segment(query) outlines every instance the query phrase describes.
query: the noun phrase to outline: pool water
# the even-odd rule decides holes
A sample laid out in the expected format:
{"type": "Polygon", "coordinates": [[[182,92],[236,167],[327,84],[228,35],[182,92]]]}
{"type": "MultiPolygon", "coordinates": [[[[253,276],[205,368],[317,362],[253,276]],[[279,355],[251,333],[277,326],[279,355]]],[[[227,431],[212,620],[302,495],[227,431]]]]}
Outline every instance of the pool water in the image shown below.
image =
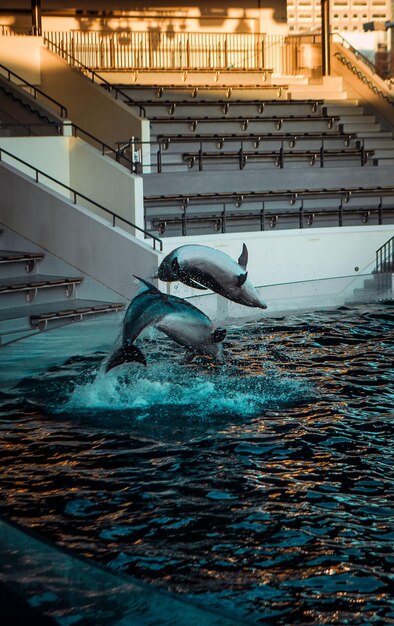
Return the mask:
{"type": "Polygon", "coordinates": [[[2,461],[0,512],[60,544],[111,568],[170,590],[250,624],[393,624],[394,553],[394,304],[390,303],[271,317],[264,315],[260,321],[229,326],[226,341],[227,365],[219,368],[203,358],[187,366],[181,364],[182,349],[153,332],[141,340],[149,367],[134,364],[103,374],[104,351],[75,357],[38,375],[30,375],[0,395],[0,450],[2,461]]]}

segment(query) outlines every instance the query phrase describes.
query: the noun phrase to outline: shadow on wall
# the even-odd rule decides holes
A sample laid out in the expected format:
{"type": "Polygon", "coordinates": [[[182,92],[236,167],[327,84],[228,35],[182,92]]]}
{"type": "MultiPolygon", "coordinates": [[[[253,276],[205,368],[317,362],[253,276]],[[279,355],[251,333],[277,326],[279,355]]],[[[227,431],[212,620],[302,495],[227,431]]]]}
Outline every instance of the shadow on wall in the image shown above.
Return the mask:
{"type": "MultiPolygon", "coordinates": [[[[164,32],[187,31],[187,19],[198,20],[201,31],[207,30],[218,31],[222,29],[226,21],[232,17],[228,7],[229,3],[224,1],[216,1],[217,6],[212,7],[212,0],[201,0],[195,4],[177,0],[173,0],[167,4],[158,0],[152,0],[148,3],[143,1],[123,1],[120,9],[115,10],[107,9],[111,4],[110,0],[99,2],[92,0],[80,1],[78,9],[70,9],[69,1],[65,0],[56,3],[56,10],[45,10],[45,5],[42,9],[42,17],[73,18],[78,24],[77,30],[86,31],[92,30],[123,31],[148,29],[159,33],[164,32]],[[188,12],[194,9],[198,9],[200,16],[193,15],[188,12]],[[108,5],[97,9],[97,5],[108,5]],[[124,22],[130,20],[129,24],[125,26],[124,22]]],[[[251,22],[258,19],[258,10],[273,10],[273,20],[280,23],[286,22],[286,0],[239,0],[239,2],[231,2],[231,12],[235,9],[243,10],[242,17],[231,18],[239,20],[233,32],[247,33],[252,31],[251,22]]],[[[0,24],[2,15],[7,15],[5,22],[9,22],[8,30],[15,32],[32,28],[31,10],[25,7],[14,12],[6,13],[0,10],[0,24]]]]}

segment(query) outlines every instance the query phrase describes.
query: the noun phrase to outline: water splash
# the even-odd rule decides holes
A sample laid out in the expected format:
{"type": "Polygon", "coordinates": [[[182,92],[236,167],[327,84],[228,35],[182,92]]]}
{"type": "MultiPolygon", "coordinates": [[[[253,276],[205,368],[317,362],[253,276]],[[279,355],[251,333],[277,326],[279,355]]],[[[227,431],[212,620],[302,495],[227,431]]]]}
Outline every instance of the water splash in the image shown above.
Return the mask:
{"type": "Polygon", "coordinates": [[[152,411],[171,408],[175,413],[181,411],[184,416],[211,417],[218,415],[226,415],[248,417],[257,415],[267,408],[275,408],[295,405],[312,396],[313,390],[310,384],[294,379],[279,376],[274,372],[251,375],[231,366],[225,367],[219,370],[211,369],[191,368],[169,362],[159,362],[146,368],[137,364],[130,366],[126,371],[114,370],[106,374],[100,372],[93,381],[77,385],[61,408],[60,411],[84,411],[96,409],[105,409],[113,411],[139,411],[139,417],[146,417],[152,411]]]}

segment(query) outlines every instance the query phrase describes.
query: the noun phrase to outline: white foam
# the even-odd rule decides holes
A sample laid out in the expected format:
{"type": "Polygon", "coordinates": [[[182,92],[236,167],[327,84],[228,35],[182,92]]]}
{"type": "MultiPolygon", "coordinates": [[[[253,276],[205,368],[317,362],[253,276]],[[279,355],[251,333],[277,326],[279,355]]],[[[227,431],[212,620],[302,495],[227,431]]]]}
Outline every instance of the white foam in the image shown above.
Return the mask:
{"type": "Polygon", "coordinates": [[[93,381],[76,387],[61,409],[66,410],[111,409],[109,410],[139,409],[148,410],[171,405],[175,407],[184,408],[188,415],[209,416],[213,414],[227,414],[249,416],[257,414],[266,407],[298,403],[306,395],[306,384],[295,379],[280,378],[274,373],[270,375],[244,375],[233,368],[224,368],[216,373],[209,370],[198,370],[166,362],[161,362],[145,367],[137,364],[112,370],[106,374],[100,372],[93,381]]]}

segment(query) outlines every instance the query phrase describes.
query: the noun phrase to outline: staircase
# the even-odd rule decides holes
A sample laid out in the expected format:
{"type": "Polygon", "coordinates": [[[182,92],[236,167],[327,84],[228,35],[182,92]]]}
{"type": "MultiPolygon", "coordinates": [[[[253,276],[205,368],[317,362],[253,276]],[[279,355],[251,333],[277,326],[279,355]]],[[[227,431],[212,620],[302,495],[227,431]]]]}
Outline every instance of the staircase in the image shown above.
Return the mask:
{"type": "Polygon", "coordinates": [[[372,277],[364,280],[363,288],[354,290],[354,297],[357,302],[386,301],[392,299],[393,295],[394,269],[394,236],[376,251],[376,264],[372,273],[372,277]]]}
{"type": "Polygon", "coordinates": [[[0,239],[0,347],[28,336],[42,331],[85,319],[89,317],[122,310],[124,306],[124,302],[112,302],[88,298],[89,289],[84,286],[84,277],[79,275],[75,276],[64,273],[57,273],[61,269],[69,269],[66,265],[62,267],[57,260],[52,259],[41,251],[26,251],[1,249],[1,240],[4,236],[1,230],[0,239]],[[49,273],[52,268],[56,273],[49,273]]]}

